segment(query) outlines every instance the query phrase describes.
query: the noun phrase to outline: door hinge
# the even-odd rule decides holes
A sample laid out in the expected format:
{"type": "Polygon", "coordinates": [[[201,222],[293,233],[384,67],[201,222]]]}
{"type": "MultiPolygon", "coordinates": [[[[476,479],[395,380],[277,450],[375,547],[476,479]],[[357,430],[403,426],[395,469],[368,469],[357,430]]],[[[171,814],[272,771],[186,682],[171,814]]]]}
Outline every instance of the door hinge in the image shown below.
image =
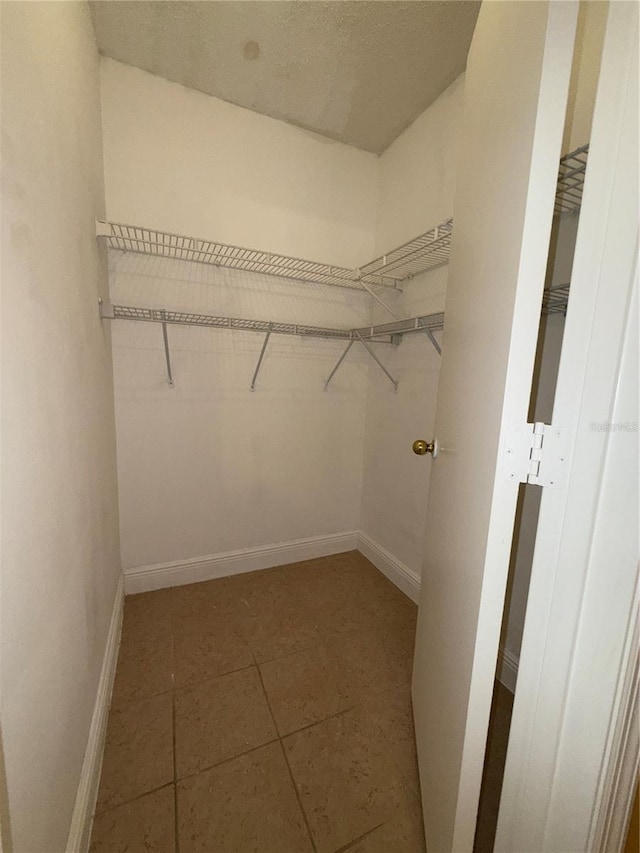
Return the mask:
{"type": "Polygon", "coordinates": [[[555,426],[537,422],[533,424],[524,424],[519,428],[506,430],[505,450],[503,456],[506,476],[511,480],[543,486],[557,486],[564,476],[566,455],[564,450],[563,431],[555,426]]]}

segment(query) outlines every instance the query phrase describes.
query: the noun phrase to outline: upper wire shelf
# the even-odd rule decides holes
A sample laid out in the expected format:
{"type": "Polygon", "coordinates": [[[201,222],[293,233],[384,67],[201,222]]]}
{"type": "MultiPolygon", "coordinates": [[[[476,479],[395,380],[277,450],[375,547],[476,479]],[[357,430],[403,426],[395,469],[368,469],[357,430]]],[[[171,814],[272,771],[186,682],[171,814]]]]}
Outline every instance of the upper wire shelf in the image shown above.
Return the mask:
{"type": "Polygon", "coordinates": [[[581,205],[588,155],[589,145],[587,144],[580,147],[561,158],[557,184],[554,210],[557,214],[578,212],[581,205]]]}
{"type": "MultiPolygon", "coordinates": [[[[398,290],[401,283],[449,262],[454,220],[450,219],[402,245],[356,269],[351,269],[279,254],[190,237],[134,225],[97,220],[95,235],[105,237],[110,248],[136,253],[248,271],[297,281],[323,284],[362,291],[374,286],[386,287],[398,290]]],[[[589,147],[587,143],[560,159],[554,209],[556,213],[574,213],[580,209],[589,147]]]]}
{"type": "Polygon", "coordinates": [[[419,274],[447,263],[449,259],[453,224],[454,220],[450,219],[386,254],[379,257],[360,268],[360,278],[371,284],[377,284],[381,280],[393,279],[398,284],[419,274]]]}
{"type": "Polygon", "coordinates": [[[351,269],[258,250],[250,249],[133,225],[98,220],[96,224],[96,236],[105,236],[109,247],[123,251],[212,265],[306,282],[312,282],[358,290],[362,290],[351,269]]]}

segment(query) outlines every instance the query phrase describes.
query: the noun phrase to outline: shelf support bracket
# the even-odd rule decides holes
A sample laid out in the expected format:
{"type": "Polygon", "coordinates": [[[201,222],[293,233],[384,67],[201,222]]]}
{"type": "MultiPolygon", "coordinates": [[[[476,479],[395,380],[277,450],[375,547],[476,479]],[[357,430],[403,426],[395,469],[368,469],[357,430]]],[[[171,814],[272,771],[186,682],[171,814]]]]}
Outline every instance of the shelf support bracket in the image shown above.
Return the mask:
{"type": "MultiPolygon", "coordinates": [[[[163,319],[162,326],[163,338],[167,372],[167,380],[170,387],[174,387],[174,381],[173,381],[169,347],[167,323],[163,319]]],[[[165,311],[161,312],[161,316],[165,317],[165,311]]]]}
{"type": "Polygon", "coordinates": [[[389,306],[385,301],[376,294],[372,287],[371,287],[361,279],[359,279],[359,283],[372,297],[379,304],[391,315],[394,319],[399,320],[400,318],[389,306]]]}
{"type": "MultiPolygon", "coordinates": [[[[380,298],[370,286],[360,279],[359,282],[364,289],[371,295],[373,299],[381,305],[396,321],[401,319],[389,306],[385,301],[380,298]]],[[[441,355],[442,350],[431,330],[427,328],[428,329],[424,329],[429,339],[439,355],[441,355]]]]}
{"type": "Polygon", "coordinates": [[[433,333],[429,328],[424,328],[426,333],[433,346],[440,356],[442,352],[441,347],[435,337],[433,333]]]}
{"type": "Polygon", "coordinates": [[[350,340],[346,348],[340,357],[338,361],[334,367],[324,385],[324,390],[327,391],[329,384],[350,350],[355,340],[350,340]]]}
{"type": "Polygon", "coordinates": [[[250,390],[254,392],[256,382],[262,363],[265,353],[272,331],[272,325],[270,324],[267,332],[264,339],[253,376],[251,383],[250,390]]]}
{"type": "Polygon", "coordinates": [[[364,347],[387,377],[394,387],[394,391],[397,392],[398,386],[398,382],[389,372],[375,353],[372,348],[360,335],[356,333],[357,339],[364,347]]]}

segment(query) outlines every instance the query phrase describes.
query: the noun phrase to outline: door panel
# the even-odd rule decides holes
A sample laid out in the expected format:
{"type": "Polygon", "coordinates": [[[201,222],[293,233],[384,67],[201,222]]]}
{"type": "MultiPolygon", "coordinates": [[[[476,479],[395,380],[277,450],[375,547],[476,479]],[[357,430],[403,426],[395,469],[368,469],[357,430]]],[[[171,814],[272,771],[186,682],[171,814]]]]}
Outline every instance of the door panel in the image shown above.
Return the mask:
{"type": "Polygon", "coordinates": [[[577,851],[601,849],[609,790],[614,790],[617,718],[626,716],[624,675],[636,665],[638,612],[638,350],[637,346],[638,180],[638,4],[610,3],[572,275],[571,289],[553,412],[553,425],[563,428],[568,449],[565,481],[555,489],[543,489],[495,850],[577,851]]]}
{"type": "Polygon", "coordinates": [[[441,449],[433,465],[429,495],[426,556],[423,568],[413,681],[413,698],[428,853],[472,850],[518,486],[502,467],[500,450],[507,431],[526,423],[576,24],[577,3],[483,3],[467,64],[464,111],[460,137],[454,232],[446,305],[446,324],[437,405],[436,435],[441,449]]]}

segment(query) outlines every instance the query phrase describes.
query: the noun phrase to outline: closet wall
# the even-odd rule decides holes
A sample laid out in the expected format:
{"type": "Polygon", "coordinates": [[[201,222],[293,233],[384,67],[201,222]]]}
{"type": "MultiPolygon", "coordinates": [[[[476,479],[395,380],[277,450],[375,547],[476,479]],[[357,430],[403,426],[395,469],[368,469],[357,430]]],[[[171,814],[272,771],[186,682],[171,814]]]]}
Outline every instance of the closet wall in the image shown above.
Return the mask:
{"type": "Polygon", "coordinates": [[[4,851],[62,851],[66,848],[112,615],[119,613],[120,572],[110,331],[98,319],[97,300],[107,292],[106,261],[94,238],[94,218],[105,215],[97,51],[88,6],[80,3],[2,3],[2,457],[1,698],[0,802],[4,851]],[[4,799],[8,792],[10,821],[4,799]]]}
{"type": "MultiPolygon", "coordinates": [[[[415,438],[432,438],[440,358],[426,334],[417,333],[405,336],[400,346],[385,353],[385,363],[400,383],[396,394],[376,365],[369,365],[361,526],[363,534],[362,550],[381,568],[402,579],[404,591],[416,599],[424,552],[424,533],[431,457],[419,458],[410,449],[415,438]]],[[[464,79],[461,75],[380,157],[378,212],[376,227],[376,253],[381,254],[452,217],[455,187],[457,132],[462,109],[464,79]]],[[[399,316],[414,316],[444,311],[447,274],[447,265],[405,282],[402,295],[382,295],[399,316]]],[[[377,304],[374,309],[375,322],[385,322],[392,318],[377,304]]],[[[442,340],[442,332],[436,332],[436,337],[442,340]]]]}
{"type": "MultiPolygon", "coordinates": [[[[264,337],[259,334],[173,326],[169,330],[175,388],[167,387],[161,329],[155,325],[115,322],[113,328],[122,554],[131,590],[134,574],[147,588],[152,574],[157,584],[210,574],[214,557],[221,573],[356,547],[360,516],[367,372],[365,350],[354,347],[326,393],[323,384],[345,347],[344,342],[272,335],[253,394],[248,390],[264,337]]],[[[377,182],[377,157],[231,105],[113,61],[101,61],[107,214],[112,220],[157,227],[354,267],[373,256],[377,182]]],[[[115,303],[173,308],[229,316],[350,328],[370,322],[370,297],[359,292],[150,257],[111,254],[111,298],[115,303]]]]}
{"type": "Polygon", "coordinates": [[[372,257],[376,216],[377,157],[231,104],[110,59],[101,58],[101,75],[107,216],[114,221],[145,225],[169,231],[346,266],[356,266],[372,257]]]}

